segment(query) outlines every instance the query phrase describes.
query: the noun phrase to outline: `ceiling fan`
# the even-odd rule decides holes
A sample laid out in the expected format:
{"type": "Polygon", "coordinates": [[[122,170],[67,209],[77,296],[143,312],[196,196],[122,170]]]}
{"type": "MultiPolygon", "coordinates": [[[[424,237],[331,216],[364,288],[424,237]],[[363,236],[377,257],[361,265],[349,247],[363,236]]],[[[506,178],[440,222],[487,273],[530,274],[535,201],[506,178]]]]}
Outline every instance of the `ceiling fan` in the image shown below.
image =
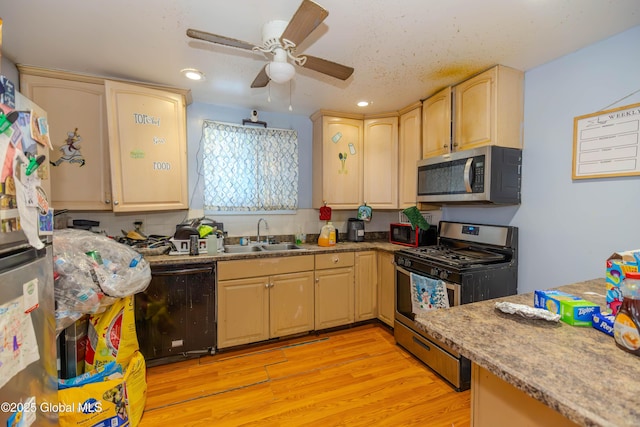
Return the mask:
{"type": "Polygon", "coordinates": [[[296,55],[296,47],[305,40],[310,33],[326,19],[328,11],[316,3],[310,0],[303,0],[290,21],[270,21],[263,26],[262,35],[262,45],[257,45],[231,38],[193,29],[187,29],[187,36],[193,38],[227,46],[256,51],[272,55],[273,59],[262,68],[250,86],[256,88],[265,87],[271,81],[278,83],[285,83],[295,76],[295,69],[288,59],[297,65],[343,80],[348,79],[355,70],[351,67],[345,66],[328,60],[308,55],[296,55]]]}

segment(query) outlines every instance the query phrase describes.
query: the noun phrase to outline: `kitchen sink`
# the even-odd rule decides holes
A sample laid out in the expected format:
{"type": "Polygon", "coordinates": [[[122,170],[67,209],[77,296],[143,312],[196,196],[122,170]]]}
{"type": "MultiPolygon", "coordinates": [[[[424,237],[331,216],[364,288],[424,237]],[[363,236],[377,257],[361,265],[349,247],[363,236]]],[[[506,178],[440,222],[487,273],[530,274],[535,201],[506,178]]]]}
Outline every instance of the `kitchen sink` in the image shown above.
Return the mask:
{"type": "Polygon", "coordinates": [[[243,253],[258,252],[262,251],[260,246],[251,245],[247,246],[239,245],[225,245],[224,250],[225,253],[243,253]]]}
{"type": "Polygon", "coordinates": [[[301,250],[302,248],[292,243],[281,243],[277,244],[266,244],[261,246],[262,249],[268,251],[281,251],[286,250],[284,251],[293,250],[301,250]]]}
{"type": "Polygon", "coordinates": [[[276,244],[262,244],[258,245],[254,244],[250,245],[226,245],[224,251],[226,253],[249,253],[267,251],[281,251],[300,250],[304,249],[292,243],[278,243],[276,244]]]}

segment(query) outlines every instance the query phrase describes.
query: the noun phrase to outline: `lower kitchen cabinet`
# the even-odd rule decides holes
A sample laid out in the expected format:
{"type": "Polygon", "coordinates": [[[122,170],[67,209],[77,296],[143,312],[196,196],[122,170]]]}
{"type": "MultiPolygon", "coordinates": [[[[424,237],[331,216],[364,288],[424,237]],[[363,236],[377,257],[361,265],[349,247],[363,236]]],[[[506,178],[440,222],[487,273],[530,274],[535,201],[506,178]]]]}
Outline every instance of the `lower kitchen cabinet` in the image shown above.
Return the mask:
{"type": "Polygon", "coordinates": [[[378,318],[388,325],[393,327],[394,323],[395,303],[395,275],[396,273],[394,261],[394,256],[392,253],[379,251],[377,254],[378,258],[378,318]]]}
{"type": "Polygon", "coordinates": [[[265,340],[269,338],[269,277],[257,277],[253,278],[222,281],[218,281],[218,348],[221,348],[265,340]]]}
{"type": "Polygon", "coordinates": [[[376,318],[378,310],[378,298],[377,294],[378,290],[377,258],[376,251],[355,252],[355,308],[354,319],[356,322],[376,318]]]}
{"type": "Polygon", "coordinates": [[[354,323],[354,252],[343,252],[330,254],[319,254],[315,256],[316,263],[315,280],[315,329],[317,330],[354,323]]]}
{"type": "Polygon", "coordinates": [[[269,297],[269,314],[270,338],[285,336],[297,333],[309,331],[314,329],[314,275],[312,271],[279,275],[271,277],[269,297]]]}
{"type": "Polygon", "coordinates": [[[313,277],[314,260],[313,255],[291,257],[259,258],[218,262],[218,349],[314,330],[313,277]]]}

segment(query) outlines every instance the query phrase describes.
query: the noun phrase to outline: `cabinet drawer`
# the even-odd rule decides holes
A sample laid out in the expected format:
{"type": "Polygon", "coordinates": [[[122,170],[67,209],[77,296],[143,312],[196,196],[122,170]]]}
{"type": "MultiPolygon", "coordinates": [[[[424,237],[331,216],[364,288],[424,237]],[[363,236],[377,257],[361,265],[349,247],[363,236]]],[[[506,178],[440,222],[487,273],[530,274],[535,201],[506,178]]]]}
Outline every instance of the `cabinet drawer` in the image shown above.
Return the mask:
{"type": "Polygon", "coordinates": [[[223,280],[254,277],[261,276],[266,276],[296,272],[307,271],[312,271],[314,268],[314,260],[313,255],[304,255],[302,256],[280,257],[257,257],[249,259],[224,261],[218,261],[218,280],[223,280]]]}
{"type": "Polygon", "coordinates": [[[332,268],[354,266],[354,252],[339,252],[341,253],[323,254],[319,254],[315,255],[315,265],[316,269],[327,269],[332,268]]]}

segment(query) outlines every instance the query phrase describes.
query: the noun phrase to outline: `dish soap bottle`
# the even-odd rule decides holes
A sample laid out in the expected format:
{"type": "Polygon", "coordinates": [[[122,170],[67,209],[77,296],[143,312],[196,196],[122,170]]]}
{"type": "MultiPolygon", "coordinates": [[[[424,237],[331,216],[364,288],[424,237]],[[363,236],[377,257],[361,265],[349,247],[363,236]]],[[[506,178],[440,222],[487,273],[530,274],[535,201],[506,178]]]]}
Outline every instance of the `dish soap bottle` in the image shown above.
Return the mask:
{"type": "Polygon", "coordinates": [[[623,299],[621,307],[614,320],[614,337],[618,347],[633,354],[640,356],[640,272],[627,272],[624,279],[620,285],[620,289],[622,293],[623,299]]]}
{"type": "Polygon", "coordinates": [[[327,224],[322,227],[318,240],[318,245],[324,247],[334,246],[336,243],[336,230],[332,223],[333,222],[327,222],[327,224]]]}

